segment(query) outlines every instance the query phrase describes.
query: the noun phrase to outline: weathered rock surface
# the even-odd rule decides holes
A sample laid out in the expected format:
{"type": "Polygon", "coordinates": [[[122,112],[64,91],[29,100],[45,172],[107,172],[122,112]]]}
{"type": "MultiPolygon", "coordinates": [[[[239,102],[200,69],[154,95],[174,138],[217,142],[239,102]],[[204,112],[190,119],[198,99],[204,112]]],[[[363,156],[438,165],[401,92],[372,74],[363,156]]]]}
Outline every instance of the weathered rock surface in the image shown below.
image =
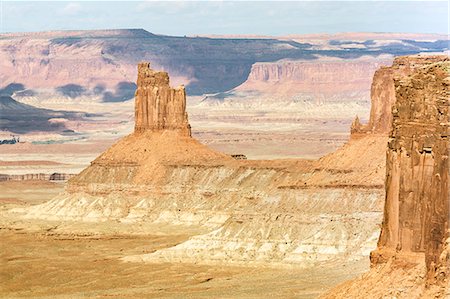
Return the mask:
{"type": "Polygon", "coordinates": [[[191,132],[186,111],[186,94],[184,86],[174,89],[169,86],[169,77],[167,72],[156,72],[150,68],[150,63],[144,61],[138,65],[138,71],[137,88],[135,96],[135,132],[142,132],[148,130],[154,131],[169,130],[179,131],[184,136],[191,136],[191,132]]]}
{"type": "MultiPolygon", "coordinates": [[[[382,252],[384,249],[399,252],[425,252],[427,271],[434,276],[447,235],[449,210],[448,205],[448,174],[449,170],[448,157],[449,142],[448,138],[450,117],[449,110],[449,87],[450,83],[449,74],[450,59],[440,58],[448,63],[439,63],[419,69],[410,76],[395,80],[396,100],[393,110],[393,127],[387,155],[387,167],[385,216],[378,246],[382,252]]],[[[373,261],[378,263],[378,258],[373,261]]]]}
{"type": "Polygon", "coordinates": [[[392,108],[396,100],[394,81],[395,78],[400,78],[412,74],[416,69],[434,62],[437,62],[443,58],[439,56],[424,56],[418,55],[413,60],[407,57],[411,56],[398,57],[394,59],[392,66],[379,68],[374,75],[371,86],[371,104],[370,117],[368,122],[366,125],[362,125],[356,130],[352,130],[353,134],[362,133],[383,134],[387,136],[392,126],[392,108]]]}
{"type": "Polygon", "coordinates": [[[370,272],[358,280],[345,284],[329,294],[329,298],[376,298],[392,295],[398,298],[447,298],[449,294],[449,260],[448,245],[449,233],[448,229],[449,205],[449,165],[448,158],[450,145],[448,137],[449,131],[450,59],[446,56],[434,56],[428,57],[412,56],[396,59],[396,65],[407,70],[403,76],[396,77],[394,81],[395,91],[395,103],[392,110],[393,119],[387,156],[386,183],[386,197],[382,229],[377,248],[371,255],[372,268],[370,272]]]}

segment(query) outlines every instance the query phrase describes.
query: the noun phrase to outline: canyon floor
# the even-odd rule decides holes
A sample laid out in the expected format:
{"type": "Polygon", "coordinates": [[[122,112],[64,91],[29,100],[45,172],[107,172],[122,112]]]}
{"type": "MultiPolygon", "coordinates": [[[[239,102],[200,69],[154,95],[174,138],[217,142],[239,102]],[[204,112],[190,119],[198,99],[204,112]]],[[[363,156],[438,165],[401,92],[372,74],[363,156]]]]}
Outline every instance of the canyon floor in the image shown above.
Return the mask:
{"type": "Polygon", "coordinates": [[[52,183],[40,181],[28,181],[24,182],[0,182],[0,236],[2,240],[0,244],[0,297],[7,298],[23,297],[44,298],[104,297],[121,298],[125,297],[166,298],[267,298],[271,297],[288,298],[314,298],[337,284],[354,277],[368,270],[368,259],[344,263],[332,263],[309,269],[281,267],[259,267],[213,266],[184,263],[144,263],[122,262],[120,258],[126,256],[149,253],[159,249],[173,246],[184,241],[198,232],[172,227],[155,228],[145,235],[128,234],[127,229],[113,223],[80,223],[27,220],[11,217],[11,213],[4,213],[12,208],[34,205],[44,202],[63,190],[65,183],[52,183]]]}

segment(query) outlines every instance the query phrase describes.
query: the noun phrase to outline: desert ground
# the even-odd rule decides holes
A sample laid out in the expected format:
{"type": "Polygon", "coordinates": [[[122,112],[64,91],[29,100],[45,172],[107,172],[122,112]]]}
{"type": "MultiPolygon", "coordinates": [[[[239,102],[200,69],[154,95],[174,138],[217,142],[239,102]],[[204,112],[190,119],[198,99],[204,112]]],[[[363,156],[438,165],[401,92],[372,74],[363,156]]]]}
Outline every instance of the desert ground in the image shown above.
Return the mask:
{"type": "Polygon", "coordinates": [[[314,298],[339,283],[357,276],[368,269],[368,259],[355,262],[325,264],[313,269],[304,269],[293,267],[260,267],[214,266],[180,263],[156,263],[124,262],[119,259],[126,256],[149,253],[159,249],[173,246],[186,240],[196,232],[176,227],[154,227],[138,234],[131,232],[132,228],[116,225],[97,223],[50,222],[46,221],[16,219],[2,212],[8,209],[39,204],[48,200],[64,189],[64,183],[58,183],[38,181],[0,182],[1,221],[0,230],[1,244],[0,297],[5,298],[27,297],[40,298],[72,298],[76,297],[117,298],[268,298],[314,298]]]}

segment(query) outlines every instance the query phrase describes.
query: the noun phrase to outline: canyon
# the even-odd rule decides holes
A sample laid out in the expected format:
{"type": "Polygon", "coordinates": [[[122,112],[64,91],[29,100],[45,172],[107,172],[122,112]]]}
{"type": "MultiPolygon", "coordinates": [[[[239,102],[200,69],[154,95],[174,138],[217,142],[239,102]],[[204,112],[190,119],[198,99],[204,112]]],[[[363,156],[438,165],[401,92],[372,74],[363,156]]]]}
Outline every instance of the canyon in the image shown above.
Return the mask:
{"type": "MultiPolygon", "coordinates": [[[[393,65],[374,72],[378,62],[361,62],[363,73],[376,72],[371,87],[372,108],[367,125],[358,119],[352,124],[350,140],[336,151],[319,159],[237,160],[229,155],[210,148],[196,140],[187,117],[186,93],[184,87],[170,88],[168,73],[153,71],[147,62],[138,64],[134,131],[107,149],[79,174],[68,181],[66,189],[52,199],[28,204],[9,204],[2,206],[0,225],[5,231],[39,231],[41,238],[50,243],[67,238],[82,248],[81,238],[118,239],[115,253],[98,253],[127,281],[131,281],[128,271],[136,267],[168,274],[167,265],[171,265],[174,273],[189,273],[186,267],[202,273],[197,279],[213,289],[203,288],[200,294],[207,296],[226,286],[227,273],[248,273],[256,277],[278,275],[288,278],[289,285],[275,284],[285,296],[304,295],[291,284],[304,273],[318,273],[324,280],[308,296],[316,296],[333,285],[323,283],[330,278],[334,285],[368,270],[370,256],[373,268],[361,278],[347,282],[325,295],[330,297],[363,296],[372,288],[375,295],[385,294],[387,281],[407,277],[408,286],[421,294],[445,294],[448,224],[445,217],[449,213],[446,205],[448,170],[447,156],[448,102],[448,58],[441,56],[418,56],[394,58],[393,65]],[[424,272],[423,282],[414,280],[424,272]],[[418,286],[430,286],[427,290],[414,288],[418,286]],[[401,272],[413,268],[406,277],[401,272]],[[135,244],[128,248],[120,244],[135,244]]],[[[275,81],[284,68],[269,67],[267,73],[257,66],[243,88],[253,80],[275,81]]],[[[125,286],[102,285],[101,289],[88,289],[91,295],[134,295],[125,286]]],[[[25,294],[14,288],[15,279],[8,279],[9,290],[0,290],[4,295],[25,294]]],[[[133,292],[157,297],[162,294],[147,286],[133,292]]],[[[5,237],[18,246],[26,241],[12,233],[5,232],[5,237]]],[[[79,290],[65,281],[63,295],[78,294],[79,290]]],[[[310,80],[303,88],[316,91],[322,80],[310,80]]],[[[21,252],[22,256],[10,257],[9,269],[19,266],[14,261],[28,255],[21,252]]],[[[304,75],[290,68],[294,82],[301,81],[304,75]]],[[[249,296],[248,290],[228,294],[230,298],[249,296]]],[[[39,287],[39,294],[48,295],[41,281],[33,279],[39,287]]],[[[193,284],[186,278],[173,277],[173,282],[178,283],[193,284]]],[[[252,279],[233,274],[233,278],[252,284],[252,279]]],[[[411,293],[399,290],[395,295],[407,298],[411,293]]],[[[171,298],[181,294],[172,287],[171,298]]],[[[352,84],[369,84],[363,80],[355,80],[352,84]]],[[[275,294],[260,285],[265,294],[275,294]]],[[[335,67],[339,63],[331,62],[325,67],[335,67]]],[[[162,289],[171,287],[158,281],[162,289]]],[[[139,273],[139,280],[147,279],[139,273]]],[[[347,92],[345,84],[340,91],[347,92]]],[[[335,81],[331,74],[328,82],[335,81]]]]}
{"type": "Polygon", "coordinates": [[[384,54],[396,55],[449,50],[444,35],[377,34],[363,33],[353,36],[309,36],[277,37],[269,36],[257,38],[253,37],[184,37],[160,35],[141,29],[117,29],[113,30],[59,31],[2,34],[0,44],[1,70],[0,89],[12,83],[24,85],[27,90],[68,87],[68,92],[61,91],[63,95],[74,97],[89,93],[107,101],[123,101],[120,92],[120,82],[129,84],[122,86],[127,97],[134,89],[133,83],[137,73],[135,67],[140,58],[151,61],[155,67],[169,71],[175,84],[184,83],[189,94],[198,95],[228,91],[243,83],[247,78],[253,64],[257,62],[275,62],[283,59],[298,60],[316,60],[318,56],[346,58],[356,58],[367,55],[375,57],[384,54]],[[361,45],[358,49],[352,49],[352,40],[361,45]],[[361,44],[361,39],[367,43],[361,44]]]}
{"type": "Polygon", "coordinates": [[[235,159],[206,147],[190,136],[185,109],[185,97],[182,89],[169,89],[167,73],[152,71],[147,63],[140,63],[139,67],[138,86],[136,94],[136,123],[135,132],[119,141],[92,162],[90,166],[69,181],[66,192],[46,203],[15,213],[25,213],[23,217],[56,220],[133,223],[169,226],[175,224],[204,232],[174,247],[143,256],[128,257],[124,260],[173,261],[179,260],[210,264],[223,263],[239,265],[269,263],[275,265],[297,264],[301,267],[339,258],[355,260],[368,256],[369,249],[374,246],[378,229],[376,224],[381,216],[382,182],[384,162],[383,156],[385,137],[376,136],[351,143],[335,153],[316,161],[300,160],[247,161],[235,159]],[[355,161],[350,157],[368,149],[374,152],[375,159],[355,161]],[[175,102],[178,106],[168,111],[163,107],[172,107],[175,102]],[[355,227],[360,227],[358,233],[349,232],[355,227]],[[345,203],[336,204],[336,196],[345,203]],[[321,231],[335,231],[335,233],[318,233],[321,231]]]}

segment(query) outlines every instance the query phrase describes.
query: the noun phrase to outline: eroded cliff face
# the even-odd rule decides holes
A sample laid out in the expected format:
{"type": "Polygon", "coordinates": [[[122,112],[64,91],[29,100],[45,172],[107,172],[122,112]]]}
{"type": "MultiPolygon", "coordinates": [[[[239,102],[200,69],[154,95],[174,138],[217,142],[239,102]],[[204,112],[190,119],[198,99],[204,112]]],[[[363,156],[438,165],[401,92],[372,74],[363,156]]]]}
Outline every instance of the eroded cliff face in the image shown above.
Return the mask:
{"type": "Polygon", "coordinates": [[[391,112],[393,103],[395,102],[395,94],[393,76],[394,78],[394,66],[390,67],[383,67],[377,70],[374,75],[371,87],[371,108],[369,121],[366,127],[362,127],[362,129],[371,133],[376,133],[387,134],[391,126],[392,113],[391,112]]]}
{"type": "Polygon", "coordinates": [[[395,103],[392,110],[393,119],[387,153],[386,172],[386,196],[382,229],[377,249],[371,253],[372,270],[358,280],[344,284],[329,294],[329,298],[378,298],[389,295],[399,298],[446,298],[450,295],[449,280],[449,253],[448,249],[449,235],[449,164],[448,160],[449,150],[449,133],[450,59],[446,56],[410,56],[396,59],[396,66],[404,74],[396,76],[393,82],[395,93],[395,103]]]}
{"type": "Polygon", "coordinates": [[[177,88],[171,88],[169,84],[169,77],[167,72],[156,72],[150,68],[150,63],[146,62],[141,62],[138,66],[138,70],[137,89],[135,95],[135,132],[143,132],[147,130],[154,131],[171,130],[176,131],[185,136],[191,136],[191,132],[186,111],[186,93],[183,85],[177,88]]]}
{"type": "MultiPolygon", "coordinates": [[[[395,80],[396,102],[393,108],[393,123],[387,155],[386,201],[385,213],[381,235],[378,245],[380,249],[376,254],[383,254],[383,251],[402,252],[424,252],[429,276],[434,277],[447,235],[449,211],[448,206],[448,173],[449,169],[448,158],[449,141],[448,137],[449,119],[449,85],[448,70],[450,63],[437,63],[418,69],[410,76],[395,80]]],[[[374,263],[379,262],[379,257],[374,253],[374,263]]]]}
{"type": "Polygon", "coordinates": [[[375,71],[371,85],[371,90],[370,94],[371,100],[371,104],[370,117],[368,123],[352,130],[352,134],[365,133],[388,135],[392,125],[392,108],[396,100],[395,88],[394,83],[394,79],[403,77],[412,74],[415,70],[431,63],[437,62],[441,60],[440,56],[422,56],[418,55],[411,59],[408,56],[395,58],[391,66],[387,67],[384,66],[375,71]]]}

